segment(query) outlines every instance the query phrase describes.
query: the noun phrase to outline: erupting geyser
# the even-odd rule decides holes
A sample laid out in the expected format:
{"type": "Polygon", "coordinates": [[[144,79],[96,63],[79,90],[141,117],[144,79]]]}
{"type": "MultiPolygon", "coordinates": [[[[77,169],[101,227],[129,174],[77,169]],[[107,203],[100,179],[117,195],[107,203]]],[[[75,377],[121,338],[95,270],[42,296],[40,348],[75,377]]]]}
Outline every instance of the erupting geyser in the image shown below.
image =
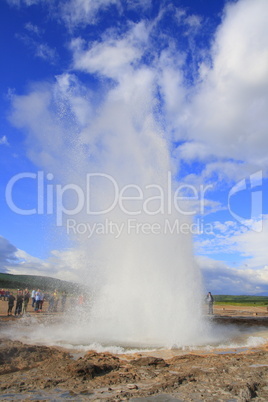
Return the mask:
{"type": "Polygon", "coordinates": [[[200,273],[194,262],[190,224],[183,192],[178,191],[180,184],[171,178],[178,175],[171,156],[171,140],[159,123],[159,111],[157,107],[157,73],[146,67],[122,74],[117,85],[108,88],[104,94],[101,106],[93,101],[91,92],[80,83],[74,75],[66,74],[58,76],[55,84],[34,91],[25,97],[15,99],[13,117],[20,126],[27,126],[30,107],[33,101],[38,106],[35,119],[39,124],[27,128],[33,147],[31,155],[46,172],[53,173],[54,182],[59,183],[56,216],[57,226],[63,226],[75,245],[73,252],[69,253],[68,265],[72,267],[71,276],[65,278],[79,281],[88,286],[89,304],[84,315],[74,315],[76,324],[64,329],[59,336],[67,341],[74,337],[81,343],[99,342],[103,344],[177,346],[189,344],[200,343],[203,329],[201,306],[203,293],[200,273]]]}
{"type": "Polygon", "coordinates": [[[202,331],[201,299],[202,289],[200,274],[194,263],[190,230],[188,230],[190,222],[186,212],[187,208],[179,198],[182,194],[174,194],[173,189],[180,185],[172,183],[172,167],[168,141],[156,123],[153,111],[153,93],[143,91],[146,87],[125,83],[129,88],[112,89],[103,108],[93,122],[87,123],[73,139],[72,146],[72,158],[69,150],[69,165],[75,173],[74,182],[82,187],[86,198],[83,209],[76,215],[66,217],[66,226],[70,235],[79,240],[79,247],[84,256],[83,266],[80,267],[80,280],[89,285],[89,291],[92,295],[92,302],[87,315],[87,333],[91,341],[122,344],[149,345],[177,345],[193,343],[202,331]]]}

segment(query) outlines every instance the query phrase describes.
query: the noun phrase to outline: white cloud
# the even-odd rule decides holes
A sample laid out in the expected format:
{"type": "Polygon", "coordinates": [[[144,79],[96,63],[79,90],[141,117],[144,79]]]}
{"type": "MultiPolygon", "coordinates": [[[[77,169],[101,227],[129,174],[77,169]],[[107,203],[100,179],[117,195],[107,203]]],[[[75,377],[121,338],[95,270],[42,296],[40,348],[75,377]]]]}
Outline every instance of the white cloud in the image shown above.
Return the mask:
{"type": "Polygon", "coordinates": [[[243,267],[235,268],[230,268],[228,265],[221,261],[214,260],[210,258],[202,256],[198,256],[196,259],[198,264],[202,271],[204,278],[204,280],[207,290],[215,294],[232,294],[236,295],[249,294],[255,295],[262,294],[268,294],[268,266],[261,268],[251,269],[243,267]]]}
{"type": "Polygon", "coordinates": [[[53,0],[6,0],[9,5],[14,6],[20,7],[21,6],[31,6],[40,3],[50,3],[55,1],[53,0]]]}
{"type": "Polygon", "coordinates": [[[71,28],[76,25],[81,24],[94,24],[100,10],[107,10],[111,5],[115,6],[120,7],[120,0],[97,0],[99,1],[91,0],[71,0],[66,2],[61,5],[61,15],[66,24],[71,28]]]}
{"type": "Polygon", "coordinates": [[[189,14],[187,8],[175,8],[175,17],[179,25],[185,25],[189,27],[187,28],[191,28],[187,31],[187,34],[192,33],[201,27],[202,21],[203,21],[203,17],[199,15],[195,14],[189,14]]]}
{"type": "Polygon", "coordinates": [[[122,2],[122,0],[71,0],[61,5],[60,9],[61,9],[60,13],[62,18],[67,26],[71,29],[78,25],[96,24],[99,20],[99,16],[100,12],[104,11],[108,11],[110,7],[115,7],[118,13],[122,13],[124,8],[138,10],[142,9],[143,10],[149,8],[151,5],[151,0],[129,0],[126,2],[122,2]]]}
{"type": "Polygon", "coordinates": [[[47,44],[46,43],[42,43],[41,40],[33,38],[27,34],[17,34],[16,37],[20,40],[31,50],[35,57],[37,57],[47,61],[53,64],[58,60],[58,55],[56,49],[52,48],[47,44]]]}
{"type": "Polygon", "coordinates": [[[263,267],[268,266],[267,237],[268,239],[268,216],[264,214],[263,219],[262,231],[256,232],[252,230],[248,230],[238,233],[234,236],[233,240],[237,245],[238,250],[245,259],[245,263],[250,267],[263,267]]]}
{"type": "MultiPolygon", "coordinates": [[[[169,135],[169,133],[174,131],[181,127],[185,119],[184,112],[184,104],[187,91],[184,85],[183,68],[185,61],[185,55],[177,51],[171,41],[168,48],[168,49],[163,50],[157,60],[158,82],[161,90],[161,94],[163,98],[167,124],[166,134],[169,135]]],[[[180,129],[180,138],[184,138],[184,133],[180,129]]]]}
{"type": "MultiPolygon", "coordinates": [[[[115,7],[119,15],[123,12],[124,9],[135,10],[142,10],[150,8],[152,1],[150,0],[129,0],[126,2],[122,2],[122,0],[72,0],[57,2],[54,0],[5,0],[10,6],[23,7],[28,7],[39,4],[44,4],[52,10],[51,16],[62,19],[67,27],[67,28],[72,29],[80,25],[86,25],[97,24],[100,12],[108,11],[110,7],[115,7]]],[[[38,28],[29,22],[26,26],[27,29],[38,34],[38,28]]]]}
{"type": "Polygon", "coordinates": [[[61,130],[50,114],[47,109],[49,107],[52,97],[49,86],[43,84],[43,85],[35,87],[32,91],[31,94],[19,97],[17,96],[12,96],[13,108],[10,119],[15,126],[23,130],[27,127],[28,134],[26,142],[28,150],[28,157],[39,166],[50,165],[52,170],[57,165],[58,151],[62,145],[61,130]]]}
{"type": "Polygon", "coordinates": [[[184,18],[185,20],[185,18],[187,14],[185,9],[183,8],[176,8],[175,13],[175,17],[178,23],[181,23],[184,18]]]}
{"type": "Polygon", "coordinates": [[[0,272],[3,272],[11,274],[26,275],[40,275],[49,276],[68,281],[81,282],[82,275],[86,276],[97,267],[97,263],[93,266],[93,260],[89,263],[85,252],[78,247],[75,249],[61,250],[63,251],[53,250],[47,259],[41,259],[33,256],[23,250],[19,249],[2,236],[0,236],[0,272]]]}
{"type": "Polygon", "coordinates": [[[5,135],[1,137],[0,138],[0,145],[5,145],[9,146],[9,143],[6,136],[5,135]]]}
{"type": "Polygon", "coordinates": [[[39,36],[40,35],[40,31],[41,31],[39,27],[38,26],[33,24],[30,22],[29,22],[25,24],[25,29],[32,33],[33,33],[39,36]]]}
{"type": "Polygon", "coordinates": [[[206,75],[201,84],[196,87],[191,102],[184,112],[186,117],[185,124],[189,138],[197,143],[202,142],[201,156],[205,158],[205,151],[208,155],[214,155],[221,158],[232,158],[259,166],[268,166],[268,159],[266,151],[268,144],[267,128],[268,124],[268,117],[267,113],[268,107],[268,47],[265,39],[268,35],[267,19],[268,15],[268,4],[266,0],[253,1],[249,0],[242,0],[227,5],[225,16],[217,31],[211,55],[212,67],[207,69],[206,75]]]}
{"type": "Polygon", "coordinates": [[[127,33],[118,38],[118,34],[111,31],[105,34],[101,41],[95,43],[87,49],[86,46],[85,41],[80,38],[74,39],[71,44],[71,48],[73,52],[74,64],[74,69],[85,71],[93,74],[95,73],[119,80],[124,75],[129,72],[135,62],[139,60],[144,50],[143,46],[145,45],[148,37],[147,29],[144,23],[139,23],[132,26],[127,33]]]}
{"type": "Polygon", "coordinates": [[[17,260],[16,254],[17,250],[17,248],[6,239],[2,236],[0,236],[0,268],[4,267],[2,266],[4,265],[8,265],[12,262],[17,260]]]}
{"type": "Polygon", "coordinates": [[[80,137],[78,133],[76,137],[72,134],[78,130],[82,133],[84,127],[90,125],[92,117],[92,112],[90,92],[81,86],[74,75],[64,74],[56,77],[55,83],[40,83],[31,86],[29,93],[23,96],[12,95],[12,109],[10,115],[10,122],[15,126],[26,133],[27,157],[37,166],[54,174],[64,183],[69,179],[69,182],[80,183],[84,178],[78,175],[76,164],[82,163],[82,158],[78,162],[78,154],[82,152],[80,148],[80,137]],[[67,165],[73,166],[72,174],[72,178],[66,176],[66,170],[63,166],[67,165]]]}
{"type": "Polygon", "coordinates": [[[10,274],[19,275],[35,275],[35,274],[52,277],[67,281],[80,282],[82,272],[87,268],[82,263],[84,260],[81,255],[81,251],[70,249],[71,250],[59,251],[52,251],[50,256],[44,260],[34,257],[22,250],[17,250],[16,254],[17,262],[6,266],[6,272],[10,274]]]}
{"type": "Polygon", "coordinates": [[[177,150],[173,153],[180,158],[184,159],[185,161],[202,160],[206,160],[208,157],[213,155],[208,155],[207,145],[197,142],[186,142],[177,148],[177,150]]]}
{"type": "Polygon", "coordinates": [[[54,64],[57,58],[57,54],[56,50],[52,48],[45,43],[36,43],[35,46],[35,56],[48,61],[54,64]]]}
{"type": "MultiPolygon", "coordinates": [[[[268,257],[267,248],[268,226],[268,215],[263,215],[263,228],[261,232],[257,232],[246,227],[235,221],[231,221],[221,222],[217,221],[213,223],[213,232],[208,236],[198,236],[195,243],[198,261],[204,272],[206,283],[208,283],[208,287],[214,288],[216,293],[241,294],[250,293],[255,294],[263,292],[268,293],[268,257]],[[237,268],[229,267],[223,260],[237,260],[237,256],[241,263],[236,262],[237,268]],[[208,256],[221,255],[222,261],[218,261],[212,258],[208,258],[208,256]]],[[[234,261],[231,265],[235,265],[234,261]]]]}
{"type": "MultiPolygon", "coordinates": [[[[268,81],[266,72],[268,68],[268,51],[265,39],[268,33],[267,28],[268,5],[266,0],[242,0],[227,4],[223,19],[216,33],[213,46],[209,54],[203,55],[203,62],[199,66],[199,76],[193,87],[185,86],[184,70],[186,57],[173,46],[171,38],[165,40],[168,45],[159,56],[150,48],[153,61],[151,67],[157,71],[155,78],[159,85],[164,99],[165,121],[168,133],[172,133],[177,140],[188,141],[180,146],[174,156],[179,164],[181,160],[191,161],[197,158],[205,163],[206,167],[201,174],[203,180],[207,180],[216,173],[220,180],[236,180],[260,166],[268,173],[268,158],[265,151],[268,141],[266,130],[268,123],[268,116],[266,112],[268,105],[268,81]]],[[[151,25],[143,22],[130,26],[124,34],[110,30],[103,35],[98,42],[89,44],[80,38],[73,39],[71,46],[73,53],[73,65],[75,69],[112,78],[118,81],[123,77],[131,76],[133,70],[143,66],[139,64],[144,53],[153,44],[149,39],[152,32],[159,35],[157,24],[165,13],[163,7],[151,25]]],[[[93,23],[97,21],[99,11],[107,11],[112,5],[120,14],[124,7],[141,7],[143,2],[134,0],[123,6],[120,0],[101,0],[97,2],[90,0],[72,0],[61,5],[60,15],[66,23],[73,26],[80,23],[93,23]]],[[[197,15],[189,15],[186,9],[174,9],[178,24],[194,35],[196,30],[202,25],[202,18],[197,15]]],[[[34,43],[35,56],[51,61],[55,60],[55,51],[46,44],[34,43]]],[[[192,41],[189,45],[189,51],[194,56],[198,50],[192,41]]],[[[38,0],[25,0],[22,4],[29,4],[38,0]]],[[[146,1],[146,7],[150,7],[150,2],[146,1]]],[[[201,57],[199,53],[196,61],[201,57]]]]}
{"type": "Polygon", "coordinates": [[[129,0],[126,5],[130,9],[145,9],[150,8],[150,7],[152,4],[152,0],[129,0]]]}
{"type": "Polygon", "coordinates": [[[72,49],[74,52],[74,68],[91,73],[97,73],[107,76],[105,77],[117,78],[122,75],[131,62],[133,62],[139,58],[141,54],[135,49],[128,46],[128,42],[123,39],[119,41],[110,41],[110,43],[99,43],[88,50],[83,50],[81,39],[77,39],[72,42],[72,49]]]}
{"type": "Polygon", "coordinates": [[[202,23],[202,17],[201,17],[197,15],[190,15],[186,17],[184,21],[188,25],[192,28],[200,28],[202,23]]]}
{"type": "MultiPolygon", "coordinates": [[[[212,230],[209,237],[201,235],[197,239],[195,243],[196,252],[199,254],[205,255],[222,254],[224,259],[224,256],[232,254],[237,255],[241,257],[249,256],[251,254],[247,254],[247,250],[251,253],[250,249],[246,247],[245,242],[243,246],[243,242],[244,236],[251,236],[256,239],[260,239],[262,235],[258,232],[256,232],[245,226],[236,221],[229,220],[224,222],[215,221],[211,222],[212,230]]],[[[258,266],[254,258],[252,261],[254,267],[258,266]]],[[[245,220],[245,223],[251,223],[245,220]]]]}

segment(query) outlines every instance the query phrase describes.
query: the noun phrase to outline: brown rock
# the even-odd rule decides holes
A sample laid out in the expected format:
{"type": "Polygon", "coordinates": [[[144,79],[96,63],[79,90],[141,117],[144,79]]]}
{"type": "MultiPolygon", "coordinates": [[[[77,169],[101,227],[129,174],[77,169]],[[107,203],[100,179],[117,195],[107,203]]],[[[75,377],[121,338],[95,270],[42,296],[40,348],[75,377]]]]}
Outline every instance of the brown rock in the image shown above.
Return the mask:
{"type": "Polygon", "coordinates": [[[135,384],[128,384],[127,387],[129,389],[138,389],[138,386],[135,384]]]}
{"type": "Polygon", "coordinates": [[[143,357],[130,361],[131,364],[135,366],[146,366],[163,367],[167,367],[168,365],[165,361],[165,360],[161,358],[149,357],[143,357]]]}
{"type": "Polygon", "coordinates": [[[81,358],[76,362],[68,366],[67,369],[73,376],[84,377],[84,379],[92,379],[97,376],[106,374],[110,372],[119,368],[120,366],[120,362],[118,358],[109,354],[100,354],[93,352],[88,354],[83,358],[81,358]]]}

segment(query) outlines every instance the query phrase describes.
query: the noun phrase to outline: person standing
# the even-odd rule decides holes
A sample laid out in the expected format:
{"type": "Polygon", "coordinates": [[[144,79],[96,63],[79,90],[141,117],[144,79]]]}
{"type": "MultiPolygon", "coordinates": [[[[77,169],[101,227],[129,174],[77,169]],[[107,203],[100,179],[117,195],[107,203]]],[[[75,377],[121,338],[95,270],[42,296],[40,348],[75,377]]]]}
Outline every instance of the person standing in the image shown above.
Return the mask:
{"type": "Polygon", "coordinates": [[[39,307],[39,311],[41,311],[43,307],[44,299],[44,294],[40,289],[40,298],[39,307]]]}
{"type": "Polygon", "coordinates": [[[27,310],[28,302],[29,304],[30,294],[27,288],[24,291],[24,296],[22,308],[22,314],[26,314],[27,310]]]}
{"type": "Polygon", "coordinates": [[[49,304],[48,308],[48,312],[53,312],[54,308],[54,299],[53,294],[51,294],[47,296],[49,304]]]}
{"type": "Polygon", "coordinates": [[[66,291],[63,291],[62,293],[61,302],[61,307],[63,313],[65,310],[66,301],[67,295],[66,291]]]}
{"type": "Polygon", "coordinates": [[[6,290],[2,289],[0,291],[0,296],[2,301],[5,301],[5,291],[6,290]]]}
{"type": "Polygon", "coordinates": [[[212,292],[208,292],[206,299],[206,300],[208,304],[208,314],[211,315],[213,314],[213,307],[214,299],[211,293],[212,292]]]}
{"type": "Polygon", "coordinates": [[[18,316],[21,315],[22,309],[23,299],[23,295],[21,290],[18,290],[16,305],[15,310],[15,316],[18,315],[18,316]]]}
{"type": "Polygon", "coordinates": [[[36,307],[35,306],[35,295],[36,291],[34,290],[32,290],[31,298],[32,300],[32,308],[36,307]]]}
{"type": "Polygon", "coordinates": [[[59,297],[58,292],[56,288],[53,293],[54,305],[53,311],[55,312],[59,311],[58,310],[59,297]]]}
{"type": "Polygon", "coordinates": [[[40,288],[39,290],[38,288],[35,294],[35,311],[38,312],[40,308],[41,296],[40,288]]]}
{"type": "Polygon", "coordinates": [[[12,310],[14,306],[14,304],[16,299],[12,292],[10,292],[8,299],[8,310],[7,314],[8,316],[12,316],[12,310]]]}

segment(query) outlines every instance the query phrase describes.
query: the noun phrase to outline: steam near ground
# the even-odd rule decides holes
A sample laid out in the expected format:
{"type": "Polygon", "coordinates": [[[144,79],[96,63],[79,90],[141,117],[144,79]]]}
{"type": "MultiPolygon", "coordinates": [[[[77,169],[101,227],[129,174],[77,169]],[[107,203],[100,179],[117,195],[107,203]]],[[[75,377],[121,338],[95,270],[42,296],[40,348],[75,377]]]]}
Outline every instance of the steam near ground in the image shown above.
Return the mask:
{"type": "Polygon", "coordinates": [[[147,352],[160,355],[169,350],[173,355],[190,352],[194,350],[203,353],[213,352],[224,353],[224,351],[233,350],[238,351],[261,346],[268,342],[268,332],[266,328],[260,326],[251,328],[232,324],[219,324],[213,323],[211,319],[204,319],[203,323],[204,329],[203,333],[197,334],[190,339],[179,338],[176,343],[164,342],[156,336],[149,338],[145,336],[138,338],[126,338],[122,339],[111,336],[111,331],[108,331],[106,335],[101,337],[98,331],[93,328],[87,311],[80,308],[70,311],[62,315],[46,316],[26,316],[15,321],[10,321],[1,327],[1,335],[12,340],[18,340],[25,343],[52,346],[57,346],[81,353],[91,350],[95,350],[98,352],[103,352],[107,351],[111,353],[120,354],[124,353],[147,352]]]}

